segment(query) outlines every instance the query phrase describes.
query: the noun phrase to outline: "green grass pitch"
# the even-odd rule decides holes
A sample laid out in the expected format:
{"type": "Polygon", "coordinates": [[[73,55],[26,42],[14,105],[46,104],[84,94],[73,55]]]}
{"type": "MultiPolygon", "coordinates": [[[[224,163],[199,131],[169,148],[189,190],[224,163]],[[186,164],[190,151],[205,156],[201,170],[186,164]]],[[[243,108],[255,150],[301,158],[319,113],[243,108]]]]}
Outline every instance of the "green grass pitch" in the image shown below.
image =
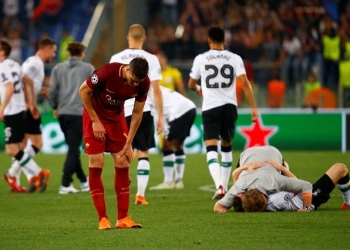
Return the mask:
{"type": "MultiPolygon", "coordinates": [[[[309,249],[350,249],[350,211],[340,211],[342,200],[340,190],[335,189],[329,202],[316,211],[308,213],[287,212],[271,213],[242,213],[214,214],[213,207],[215,201],[211,200],[214,191],[204,155],[187,155],[184,185],[184,190],[147,191],[146,196],[150,206],[137,206],[133,204],[136,190],[136,161],[132,161],[130,174],[133,180],[131,187],[130,214],[135,221],[143,225],[142,229],[113,229],[99,232],[96,213],[89,193],[82,193],[67,195],[58,195],[64,155],[45,155],[41,153],[34,158],[38,164],[51,170],[51,178],[46,193],[22,194],[11,194],[5,181],[0,181],[0,249],[146,249],[309,249]]],[[[332,152],[289,152],[282,152],[292,171],[297,177],[314,182],[335,162],[343,162],[350,167],[350,153],[332,152]]],[[[116,215],[115,196],[113,188],[113,166],[110,155],[106,155],[106,162],[103,174],[108,216],[115,226],[116,215]]],[[[163,180],[162,167],[162,159],[160,155],[150,156],[151,166],[149,187],[158,184],[163,180]]],[[[11,158],[0,152],[1,173],[7,170],[11,158]]],[[[87,156],[82,154],[83,165],[87,173],[87,156]]],[[[234,151],[234,166],[237,161],[239,152],[234,151]]],[[[74,185],[79,188],[79,182],[75,179],[74,185]]],[[[22,177],[22,184],[26,182],[22,177]]]]}

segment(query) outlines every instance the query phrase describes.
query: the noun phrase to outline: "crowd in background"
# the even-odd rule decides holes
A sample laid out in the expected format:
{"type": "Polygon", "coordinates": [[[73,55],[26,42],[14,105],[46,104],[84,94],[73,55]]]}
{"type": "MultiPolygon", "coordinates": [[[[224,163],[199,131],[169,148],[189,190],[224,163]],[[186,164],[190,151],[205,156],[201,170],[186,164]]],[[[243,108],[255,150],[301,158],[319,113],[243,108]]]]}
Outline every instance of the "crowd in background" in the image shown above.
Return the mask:
{"type": "MultiPolygon", "coordinates": [[[[337,92],[339,81],[350,93],[350,77],[346,73],[350,66],[350,0],[287,0],[283,1],[277,0],[148,0],[149,21],[146,27],[147,39],[144,49],[155,54],[160,51],[164,52],[170,62],[176,60],[192,60],[196,55],[209,49],[207,42],[207,28],[216,25],[224,28],[226,33],[226,41],[225,48],[240,55],[245,62],[248,76],[253,82],[265,87],[270,80],[282,80],[289,89],[293,89],[297,84],[315,86],[325,86],[337,92]],[[314,79],[315,83],[310,83],[308,79],[314,79]],[[252,63],[256,66],[252,71],[252,63]]],[[[59,49],[56,62],[64,60],[67,56],[62,48],[76,37],[68,32],[66,28],[71,23],[65,23],[70,9],[77,5],[73,1],[57,0],[0,0],[1,13],[0,18],[0,37],[6,37],[11,43],[13,47],[11,58],[21,62],[35,50],[36,43],[40,37],[48,36],[47,28],[50,23],[63,22],[57,41],[59,49]]],[[[98,1],[94,0],[80,1],[84,9],[91,12],[98,1]]]]}
{"type": "MultiPolygon", "coordinates": [[[[147,31],[148,40],[146,49],[154,53],[162,49],[170,60],[177,59],[192,59],[198,54],[208,49],[206,38],[206,31],[208,27],[216,25],[226,28],[226,49],[241,55],[244,61],[264,65],[274,64],[276,66],[280,65],[280,77],[286,82],[287,86],[292,87],[297,83],[306,83],[311,74],[315,75],[323,85],[335,89],[338,82],[339,76],[333,66],[337,67],[339,62],[349,58],[350,12],[350,1],[322,0],[299,1],[295,0],[280,1],[275,0],[149,0],[150,13],[153,13],[147,31]],[[339,38],[339,55],[331,56],[324,53],[326,36],[339,38]],[[324,62],[328,67],[322,68],[324,62]]],[[[265,85],[274,74],[263,68],[254,72],[255,81],[265,85]]]]}

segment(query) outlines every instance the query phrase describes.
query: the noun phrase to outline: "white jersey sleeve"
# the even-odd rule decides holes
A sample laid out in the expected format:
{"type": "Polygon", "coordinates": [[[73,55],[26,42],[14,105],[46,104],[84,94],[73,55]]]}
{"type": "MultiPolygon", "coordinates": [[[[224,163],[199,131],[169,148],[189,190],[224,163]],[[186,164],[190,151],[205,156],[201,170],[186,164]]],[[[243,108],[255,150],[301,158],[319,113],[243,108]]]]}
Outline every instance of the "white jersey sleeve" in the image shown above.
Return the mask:
{"type": "MultiPolygon", "coordinates": [[[[195,104],[189,99],[185,97],[179,93],[162,86],[160,86],[163,98],[163,115],[166,122],[169,122],[179,118],[180,117],[190,110],[196,108],[195,104]]],[[[155,110],[154,99],[153,91],[150,91],[148,97],[150,100],[152,110],[156,111],[155,110]]]]}
{"type": "Polygon", "coordinates": [[[11,97],[11,98],[4,111],[4,115],[14,115],[19,113],[25,110],[25,101],[22,84],[21,79],[22,78],[21,73],[21,67],[18,63],[11,59],[5,59],[1,64],[1,85],[0,89],[1,93],[1,99],[5,98],[4,97],[4,92],[3,90],[4,84],[7,84],[11,82],[14,86],[14,92],[11,97]]]}
{"type": "Polygon", "coordinates": [[[268,201],[268,205],[266,209],[268,211],[279,211],[298,210],[296,209],[292,209],[293,207],[291,201],[292,197],[293,199],[294,194],[290,192],[286,192],[282,191],[280,192],[278,192],[271,195],[269,195],[268,201]]]}
{"type": "Polygon", "coordinates": [[[226,50],[210,50],[202,54],[198,55],[195,59],[190,73],[190,77],[197,80],[201,78],[201,87],[203,96],[202,111],[204,111],[228,104],[232,104],[237,106],[236,85],[236,77],[246,73],[245,72],[244,64],[241,57],[233,53],[226,50]]]}
{"type": "Polygon", "coordinates": [[[34,82],[35,94],[38,94],[42,88],[45,75],[44,70],[44,64],[42,60],[37,56],[30,56],[22,65],[22,71],[23,75],[27,74],[33,81],[34,82]]]}
{"type": "MultiPolygon", "coordinates": [[[[300,193],[294,197],[294,193],[281,191],[270,195],[269,196],[268,207],[267,205],[266,211],[296,211],[301,208],[303,207],[303,201],[302,194],[300,193]]],[[[312,205],[310,210],[314,210],[314,205],[312,205]]]]}

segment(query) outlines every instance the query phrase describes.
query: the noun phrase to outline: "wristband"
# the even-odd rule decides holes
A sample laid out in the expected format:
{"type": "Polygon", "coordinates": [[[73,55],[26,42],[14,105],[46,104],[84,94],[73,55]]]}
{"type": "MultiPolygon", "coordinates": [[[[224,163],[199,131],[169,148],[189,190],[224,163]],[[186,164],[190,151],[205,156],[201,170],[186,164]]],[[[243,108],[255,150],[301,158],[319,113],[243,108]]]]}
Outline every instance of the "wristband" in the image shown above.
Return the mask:
{"type": "Polygon", "coordinates": [[[311,206],[305,206],[302,208],[310,211],[311,210],[311,206]]]}
{"type": "Polygon", "coordinates": [[[197,92],[201,90],[201,86],[197,85],[196,86],[196,90],[197,92]]]}

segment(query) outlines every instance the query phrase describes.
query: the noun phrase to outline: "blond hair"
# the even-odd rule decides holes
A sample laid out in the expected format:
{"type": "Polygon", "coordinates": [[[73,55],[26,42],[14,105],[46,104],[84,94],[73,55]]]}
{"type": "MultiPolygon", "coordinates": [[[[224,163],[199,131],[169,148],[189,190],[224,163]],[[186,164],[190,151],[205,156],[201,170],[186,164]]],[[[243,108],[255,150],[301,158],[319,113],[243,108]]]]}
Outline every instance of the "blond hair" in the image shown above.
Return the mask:
{"type": "Polygon", "coordinates": [[[138,41],[144,38],[142,37],[145,37],[145,31],[142,25],[138,24],[134,24],[130,26],[128,33],[129,37],[133,39],[134,40],[138,41]]]}
{"type": "Polygon", "coordinates": [[[242,205],[243,209],[247,212],[259,212],[264,211],[267,205],[267,199],[265,198],[263,193],[256,189],[252,189],[245,192],[243,199],[242,197],[242,205]]]}

